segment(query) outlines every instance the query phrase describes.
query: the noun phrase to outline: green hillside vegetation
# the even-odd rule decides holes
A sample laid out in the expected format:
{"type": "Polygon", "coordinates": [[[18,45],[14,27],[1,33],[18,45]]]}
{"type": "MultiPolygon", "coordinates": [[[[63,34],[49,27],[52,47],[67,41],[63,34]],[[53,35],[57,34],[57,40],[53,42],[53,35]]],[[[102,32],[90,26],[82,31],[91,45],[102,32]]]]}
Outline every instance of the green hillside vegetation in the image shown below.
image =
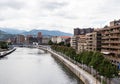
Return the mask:
{"type": "Polygon", "coordinates": [[[8,46],[6,42],[0,41],[0,49],[8,49],[8,46]]]}
{"type": "Polygon", "coordinates": [[[65,54],[66,55],[80,63],[83,63],[87,65],[88,66],[93,66],[93,68],[99,72],[99,74],[104,76],[108,78],[113,78],[114,76],[118,76],[118,71],[117,66],[114,65],[108,60],[103,57],[103,54],[99,53],[100,52],[85,51],[81,53],[77,54],[76,53],[76,52],[73,48],[64,46],[52,45],[51,47],[52,49],[65,54]]]}

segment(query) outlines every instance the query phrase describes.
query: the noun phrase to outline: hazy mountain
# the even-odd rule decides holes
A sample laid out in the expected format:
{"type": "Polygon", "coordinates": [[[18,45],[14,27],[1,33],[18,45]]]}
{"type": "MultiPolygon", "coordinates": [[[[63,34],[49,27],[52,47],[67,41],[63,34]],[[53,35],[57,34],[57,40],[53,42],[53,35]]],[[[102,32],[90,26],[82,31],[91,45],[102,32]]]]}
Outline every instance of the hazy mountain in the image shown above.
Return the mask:
{"type": "Polygon", "coordinates": [[[6,32],[0,30],[0,40],[6,40],[14,36],[14,35],[6,33],[6,32]]]}
{"type": "Polygon", "coordinates": [[[38,32],[42,32],[42,36],[43,35],[47,36],[45,35],[50,36],[72,36],[72,34],[59,31],[51,30],[53,31],[47,30],[38,30],[34,29],[30,31],[21,30],[17,29],[5,28],[0,28],[0,30],[1,30],[9,34],[18,34],[31,35],[37,35],[38,32]]]}
{"type": "Polygon", "coordinates": [[[72,34],[59,31],[56,31],[52,30],[54,31],[46,30],[37,30],[35,29],[28,32],[24,32],[21,34],[27,35],[31,35],[29,34],[33,35],[37,35],[38,32],[42,32],[42,35],[46,35],[55,36],[72,36],[72,34]]]}
{"type": "Polygon", "coordinates": [[[13,29],[9,28],[0,28],[0,30],[1,30],[7,33],[12,34],[19,34],[25,32],[24,30],[13,29]]]}

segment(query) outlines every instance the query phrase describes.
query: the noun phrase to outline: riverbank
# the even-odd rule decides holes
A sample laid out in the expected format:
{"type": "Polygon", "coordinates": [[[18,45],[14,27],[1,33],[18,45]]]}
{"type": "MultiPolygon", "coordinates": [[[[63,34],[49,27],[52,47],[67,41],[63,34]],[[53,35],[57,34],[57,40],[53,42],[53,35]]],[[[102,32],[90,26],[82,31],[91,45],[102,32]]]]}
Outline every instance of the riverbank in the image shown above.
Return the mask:
{"type": "Polygon", "coordinates": [[[81,68],[75,64],[70,61],[59,54],[52,50],[50,49],[52,48],[49,48],[45,47],[47,48],[43,47],[45,48],[41,47],[39,48],[42,49],[49,52],[49,53],[53,54],[54,57],[58,59],[67,67],[80,79],[86,84],[100,84],[100,83],[97,79],[87,72],[85,71],[81,68]]]}
{"type": "Polygon", "coordinates": [[[9,54],[16,50],[16,48],[12,48],[14,49],[11,49],[7,51],[0,52],[0,58],[4,57],[9,54]]]}

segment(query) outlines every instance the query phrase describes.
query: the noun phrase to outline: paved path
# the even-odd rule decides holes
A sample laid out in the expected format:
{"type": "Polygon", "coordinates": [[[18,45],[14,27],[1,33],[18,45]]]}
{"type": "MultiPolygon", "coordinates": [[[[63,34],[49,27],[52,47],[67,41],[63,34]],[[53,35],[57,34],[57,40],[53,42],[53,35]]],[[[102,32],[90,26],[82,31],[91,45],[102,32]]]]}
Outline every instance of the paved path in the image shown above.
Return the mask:
{"type": "Polygon", "coordinates": [[[48,51],[56,55],[60,58],[62,59],[74,68],[85,78],[89,81],[89,84],[100,84],[100,82],[98,80],[96,83],[96,80],[93,76],[82,69],[68,60],[56,53],[52,51],[50,50],[52,49],[48,49],[48,51]]]}

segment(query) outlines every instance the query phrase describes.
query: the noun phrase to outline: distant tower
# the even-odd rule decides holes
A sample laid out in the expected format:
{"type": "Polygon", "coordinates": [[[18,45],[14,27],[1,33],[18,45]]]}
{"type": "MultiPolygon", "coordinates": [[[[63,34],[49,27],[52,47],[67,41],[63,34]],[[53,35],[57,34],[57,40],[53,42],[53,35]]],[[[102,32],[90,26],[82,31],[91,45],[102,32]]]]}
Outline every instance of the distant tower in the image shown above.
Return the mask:
{"type": "Polygon", "coordinates": [[[42,44],[42,33],[40,32],[39,31],[37,36],[38,44],[42,44]]]}
{"type": "Polygon", "coordinates": [[[42,33],[40,32],[39,31],[37,37],[40,38],[42,38],[42,33]]]}

